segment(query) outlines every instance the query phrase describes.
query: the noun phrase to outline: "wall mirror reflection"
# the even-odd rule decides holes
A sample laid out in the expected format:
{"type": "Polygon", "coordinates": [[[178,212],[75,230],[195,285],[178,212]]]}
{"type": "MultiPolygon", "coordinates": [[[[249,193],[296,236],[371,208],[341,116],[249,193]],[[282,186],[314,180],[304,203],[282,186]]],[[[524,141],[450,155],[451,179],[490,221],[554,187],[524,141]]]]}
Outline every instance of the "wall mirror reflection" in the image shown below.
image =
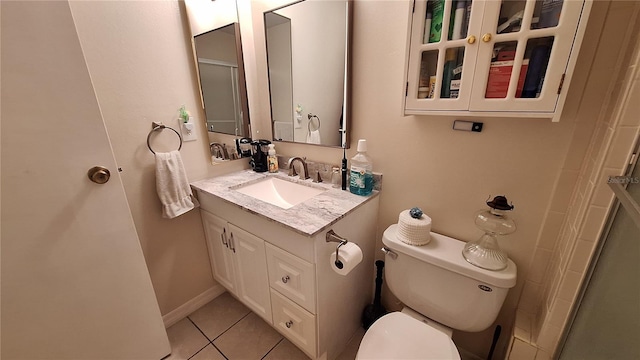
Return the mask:
{"type": "Polygon", "coordinates": [[[206,126],[208,131],[240,136],[250,136],[248,104],[247,100],[240,33],[238,22],[194,36],[194,43],[197,59],[203,104],[206,117],[206,126]]]}
{"type": "Polygon", "coordinates": [[[273,138],[275,140],[338,147],[349,144],[347,140],[349,121],[349,66],[350,12],[351,2],[347,0],[326,1],[306,0],[264,13],[273,138]]]}

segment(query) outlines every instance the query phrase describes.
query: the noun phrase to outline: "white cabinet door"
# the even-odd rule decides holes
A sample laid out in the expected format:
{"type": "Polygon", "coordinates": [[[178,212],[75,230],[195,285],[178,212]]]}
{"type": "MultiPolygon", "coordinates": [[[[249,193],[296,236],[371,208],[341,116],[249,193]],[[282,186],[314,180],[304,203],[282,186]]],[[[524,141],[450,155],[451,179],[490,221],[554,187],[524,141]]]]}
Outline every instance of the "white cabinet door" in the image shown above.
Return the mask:
{"type": "Polygon", "coordinates": [[[233,254],[229,245],[226,227],[226,221],[206,211],[201,210],[201,215],[205,232],[211,266],[214,278],[229,291],[235,294],[236,290],[234,279],[233,254]]]}
{"type": "Polygon", "coordinates": [[[272,317],[268,275],[264,240],[257,237],[231,224],[228,224],[229,236],[228,240],[230,247],[234,253],[234,266],[237,289],[237,296],[250,308],[256,313],[265,319],[268,323],[272,324],[272,317]]]}
{"type": "Polygon", "coordinates": [[[502,111],[551,113],[555,111],[560,92],[559,88],[564,79],[575,36],[583,6],[583,1],[541,1],[529,0],[525,2],[510,2],[488,1],[484,9],[484,18],[480,35],[478,58],[470,107],[470,111],[502,111]],[[519,15],[523,18],[517,25],[506,27],[508,23],[503,19],[509,19],[519,15]],[[556,15],[551,13],[551,5],[556,6],[559,17],[552,21],[547,19],[556,15]]]}
{"type": "MultiPolygon", "coordinates": [[[[464,111],[468,110],[474,77],[474,71],[478,51],[477,30],[481,27],[484,2],[476,0],[468,4],[464,10],[469,12],[468,16],[459,20],[465,23],[458,32],[440,31],[438,39],[429,38],[431,20],[426,18],[425,13],[433,13],[433,3],[425,0],[415,0],[413,12],[409,54],[408,77],[405,108],[410,111],[429,110],[459,110],[464,111]]],[[[455,21],[455,13],[452,0],[442,1],[443,19],[442,29],[448,29],[451,21],[455,21]]]]}

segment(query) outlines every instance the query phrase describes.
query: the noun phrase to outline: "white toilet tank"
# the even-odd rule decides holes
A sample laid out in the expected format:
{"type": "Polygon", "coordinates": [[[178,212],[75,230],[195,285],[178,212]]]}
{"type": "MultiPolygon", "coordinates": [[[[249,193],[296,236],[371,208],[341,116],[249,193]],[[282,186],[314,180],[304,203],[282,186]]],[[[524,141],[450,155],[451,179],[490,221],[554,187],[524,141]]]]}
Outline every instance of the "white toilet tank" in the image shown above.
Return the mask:
{"type": "Polygon", "coordinates": [[[384,231],[383,240],[385,246],[398,256],[394,258],[388,253],[385,257],[385,280],[392,293],[407,306],[429,318],[449,327],[462,331],[477,332],[486,329],[493,323],[499,312],[509,289],[516,284],[516,265],[510,259],[505,270],[495,271],[486,270],[472,265],[465,260],[462,254],[464,242],[439,234],[431,233],[431,240],[429,244],[422,246],[407,245],[396,238],[397,225],[393,224],[384,231]]]}

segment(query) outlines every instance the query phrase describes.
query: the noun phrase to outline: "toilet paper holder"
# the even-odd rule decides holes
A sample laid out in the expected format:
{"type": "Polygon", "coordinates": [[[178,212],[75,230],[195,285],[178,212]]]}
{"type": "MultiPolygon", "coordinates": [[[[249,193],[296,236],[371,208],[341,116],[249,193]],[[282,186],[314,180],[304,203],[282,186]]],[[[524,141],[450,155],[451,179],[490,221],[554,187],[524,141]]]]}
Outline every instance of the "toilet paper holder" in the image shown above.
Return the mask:
{"type": "Polygon", "coordinates": [[[336,259],[334,263],[334,264],[338,269],[342,269],[345,265],[339,259],[339,251],[340,247],[348,243],[348,240],[338,235],[331,229],[326,234],[326,242],[335,242],[339,243],[336,248],[336,259]]]}

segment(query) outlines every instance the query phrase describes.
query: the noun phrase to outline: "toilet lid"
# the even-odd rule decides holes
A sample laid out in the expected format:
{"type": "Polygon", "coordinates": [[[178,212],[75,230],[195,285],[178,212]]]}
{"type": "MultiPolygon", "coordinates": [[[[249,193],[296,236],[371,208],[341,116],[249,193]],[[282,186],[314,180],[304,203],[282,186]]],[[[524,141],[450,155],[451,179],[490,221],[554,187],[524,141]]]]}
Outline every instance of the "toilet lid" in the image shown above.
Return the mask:
{"type": "Polygon", "coordinates": [[[377,359],[435,359],[442,360],[446,359],[459,360],[460,356],[455,345],[448,335],[420,321],[400,312],[394,312],[384,316],[376,321],[366,332],[360,345],[356,359],[360,360],[377,359]]]}

